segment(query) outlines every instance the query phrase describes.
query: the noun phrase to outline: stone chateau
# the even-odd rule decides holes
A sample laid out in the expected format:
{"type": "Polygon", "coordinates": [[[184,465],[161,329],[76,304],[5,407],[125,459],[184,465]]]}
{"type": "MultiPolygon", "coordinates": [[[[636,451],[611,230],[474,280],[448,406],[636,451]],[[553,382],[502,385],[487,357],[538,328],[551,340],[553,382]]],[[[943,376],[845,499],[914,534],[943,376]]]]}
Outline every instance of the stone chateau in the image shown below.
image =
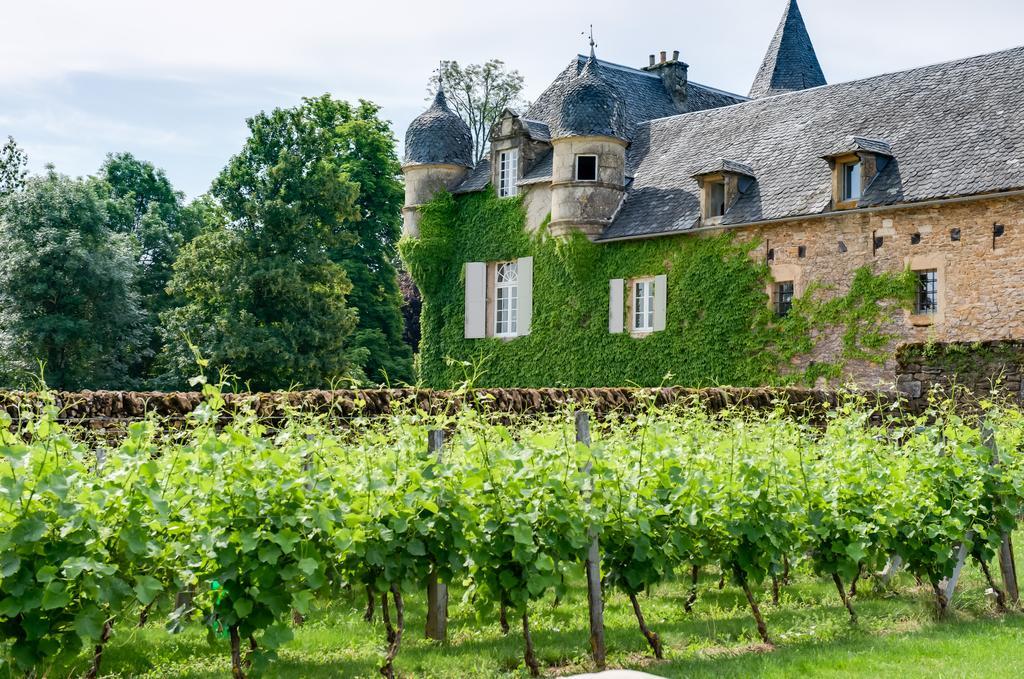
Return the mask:
{"type": "MultiPolygon", "coordinates": [[[[827,84],[796,1],[790,0],[747,97],[694,82],[678,52],[654,54],[638,69],[602,61],[593,52],[573,58],[525,113],[506,111],[492,130],[489,157],[474,164],[469,129],[447,106],[443,90],[408,130],[403,168],[406,184],[405,237],[419,238],[421,208],[443,189],[457,195],[491,191],[499,197],[520,197],[530,232],[546,227],[546,237],[563,238],[579,232],[603,248],[621,247],[624,242],[680,236],[698,238],[732,231],[738,241],[757,242],[753,255],[771,268],[765,303],[782,316],[813,282],[840,293],[848,289],[855,271],[867,265],[875,272],[913,270],[919,284],[913,307],[895,314],[886,327],[903,343],[1024,339],[1024,47],[840,84],[827,84]]],[[[464,339],[516,341],[532,332],[535,269],[532,256],[506,260],[461,262],[464,291],[464,339]]],[[[628,335],[638,343],[655,334],[684,331],[673,327],[667,270],[650,270],[607,281],[607,307],[595,311],[610,333],[628,335]]],[[[893,361],[851,365],[846,374],[866,387],[894,382],[893,361]]],[[[826,360],[838,351],[839,337],[821,337],[810,359],[826,360]]]]}

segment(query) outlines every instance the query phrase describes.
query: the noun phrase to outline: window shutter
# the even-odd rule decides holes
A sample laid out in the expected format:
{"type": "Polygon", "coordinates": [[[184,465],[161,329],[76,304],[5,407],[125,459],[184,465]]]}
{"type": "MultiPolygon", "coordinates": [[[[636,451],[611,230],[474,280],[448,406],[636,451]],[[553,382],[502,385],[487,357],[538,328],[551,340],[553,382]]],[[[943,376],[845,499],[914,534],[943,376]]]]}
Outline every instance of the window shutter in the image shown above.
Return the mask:
{"type": "Polygon", "coordinates": [[[468,339],[478,339],[486,337],[486,264],[482,262],[470,262],[465,265],[465,316],[464,337],[468,339]]]}
{"type": "Polygon", "coordinates": [[[655,277],[654,286],[654,314],[653,331],[657,332],[665,330],[666,326],[667,290],[667,275],[660,275],[655,277]]]}
{"type": "Polygon", "coordinates": [[[519,258],[517,262],[518,284],[518,316],[517,335],[522,336],[529,335],[531,331],[532,315],[533,257],[519,258]]]}
{"type": "Polygon", "coordinates": [[[613,334],[618,334],[624,332],[624,279],[612,279],[610,282],[609,323],[608,321],[609,332],[613,334]]]}

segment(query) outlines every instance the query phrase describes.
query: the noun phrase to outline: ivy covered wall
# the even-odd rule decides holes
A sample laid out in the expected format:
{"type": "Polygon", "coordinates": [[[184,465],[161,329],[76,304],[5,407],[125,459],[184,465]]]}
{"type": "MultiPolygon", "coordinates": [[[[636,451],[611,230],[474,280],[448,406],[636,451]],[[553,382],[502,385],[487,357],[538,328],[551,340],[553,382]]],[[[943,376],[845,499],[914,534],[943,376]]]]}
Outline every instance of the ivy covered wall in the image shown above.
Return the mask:
{"type": "Polygon", "coordinates": [[[882,331],[890,306],[910,303],[914,282],[905,275],[859,271],[850,292],[838,297],[813,284],[787,317],[778,320],[769,308],[766,291],[769,269],[749,255],[757,243],[738,243],[731,234],[712,236],[689,235],[598,245],[581,236],[566,241],[549,237],[543,227],[535,234],[526,233],[522,199],[500,199],[488,191],[456,197],[443,192],[423,209],[419,238],[403,240],[399,249],[423,296],[419,376],[422,386],[448,388],[473,376],[476,386],[519,387],[657,386],[663,384],[694,386],[777,384],[840,376],[845,358],[861,360],[882,354],[891,338],[882,331]],[[514,339],[464,339],[464,262],[513,259],[534,256],[532,334],[514,339]],[[666,330],[643,338],[608,332],[609,280],[663,274],[668,278],[666,330]],[[795,359],[813,351],[816,336],[827,328],[842,334],[843,355],[833,362],[799,363],[795,359]]]}

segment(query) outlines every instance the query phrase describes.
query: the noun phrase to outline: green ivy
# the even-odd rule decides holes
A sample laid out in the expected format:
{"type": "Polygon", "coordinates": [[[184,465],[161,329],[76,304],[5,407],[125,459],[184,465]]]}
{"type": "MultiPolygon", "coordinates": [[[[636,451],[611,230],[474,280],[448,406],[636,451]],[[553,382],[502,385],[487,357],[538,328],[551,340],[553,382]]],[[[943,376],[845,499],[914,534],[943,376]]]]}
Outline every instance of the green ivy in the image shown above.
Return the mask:
{"type": "MultiPolygon", "coordinates": [[[[810,303],[809,314],[812,325],[818,328],[844,326],[842,334],[843,359],[881,363],[892,355],[891,346],[897,335],[885,330],[886,323],[898,309],[908,307],[913,302],[918,283],[915,274],[908,269],[897,274],[889,273],[875,275],[867,265],[856,270],[849,292],[845,295],[810,303]]],[[[813,284],[804,297],[816,298],[815,292],[828,289],[813,284]]]]}
{"type": "Polygon", "coordinates": [[[418,367],[422,385],[439,388],[462,382],[471,364],[477,372],[477,386],[508,387],[656,385],[667,383],[693,386],[774,384],[840,377],[843,364],[813,364],[804,370],[791,369],[794,360],[814,349],[815,330],[843,324],[843,359],[879,360],[888,336],[883,332],[885,300],[905,304],[905,274],[873,274],[866,268],[858,272],[849,295],[819,301],[817,285],[795,302],[793,312],[779,320],[770,309],[766,289],[770,269],[750,256],[757,243],[737,243],[732,235],[687,235],[598,245],[579,235],[563,240],[548,236],[545,222],[535,235],[527,232],[521,198],[499,199],[488,191],[461,196],[442,193],[423,209],[419,238],[400,242],[400,252],[422,293],[422,341],[418,367]],[[498,339],[464,340],[464,262],[503,260],[534,256],[533,322],[530,335],[510,341],[498,339]],[[663,274],[668,274],[667,331],[641,338],[608,333],[609,279],[663,274]]]}

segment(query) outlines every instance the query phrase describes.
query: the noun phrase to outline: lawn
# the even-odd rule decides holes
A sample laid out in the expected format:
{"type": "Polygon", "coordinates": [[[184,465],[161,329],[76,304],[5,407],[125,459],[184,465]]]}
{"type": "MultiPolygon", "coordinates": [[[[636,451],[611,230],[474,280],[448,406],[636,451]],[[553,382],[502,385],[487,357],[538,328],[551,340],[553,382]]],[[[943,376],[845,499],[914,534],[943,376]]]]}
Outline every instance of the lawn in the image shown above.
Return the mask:
{"type": "MultiPolygon", "coordinates": [[[[668,584],[640,599],[649,624],[664,640],[666,660],[656,664],[638,630],[628,599],[616,592],[605,603],[609,666],[639,669],[666,677],[854,677],[897,676],[901,679],[922,677],[1008,676],[1024,665],[1024,614],[997,615],[986,597],[978,567],[969,564],[948,622],[934,620],[930,593],[904,574],[896,579],[894,591],[876,592],[870,583],[863,583],[854,602],[861,621],[852,627],[832,584],[799,572],[791,585],[782,589],[779,606],[771,605],[769,591],[759,590],[775,649],[760,646],[742,592],[729,584],[720,592],[714,572],[702,578],[700,597],[691,614],[684,611],[687,586],[683,582],[668,584]]],[[[513,620],[512,634],[502,636],[495,614],[479,620],[472,605],[453,592],[448,646],[423,639],[424,596],[407,595],[406,631],[396,665],[400,677],[493,677],[524,676],[520,630],[513,620]]],[[[373,625],[362,621],[364,598],[354,595],[338,597],[312,614],[262,676],[290,678],[375,677],[384,651],[384,627],[378,615],[373,625]]],[[[104,676],[194,679],[231,676],[227,642],[207,643],[205,628],[197,623],[176,636],[164,631],[158,618],[142,629],[119,629],[104,657],[104,676]]],[[[575,588],[557,607],[550,598],[531,609],[531,626],[543,673],[550,676],[590,671],[585,591],[575,588]]]]}

